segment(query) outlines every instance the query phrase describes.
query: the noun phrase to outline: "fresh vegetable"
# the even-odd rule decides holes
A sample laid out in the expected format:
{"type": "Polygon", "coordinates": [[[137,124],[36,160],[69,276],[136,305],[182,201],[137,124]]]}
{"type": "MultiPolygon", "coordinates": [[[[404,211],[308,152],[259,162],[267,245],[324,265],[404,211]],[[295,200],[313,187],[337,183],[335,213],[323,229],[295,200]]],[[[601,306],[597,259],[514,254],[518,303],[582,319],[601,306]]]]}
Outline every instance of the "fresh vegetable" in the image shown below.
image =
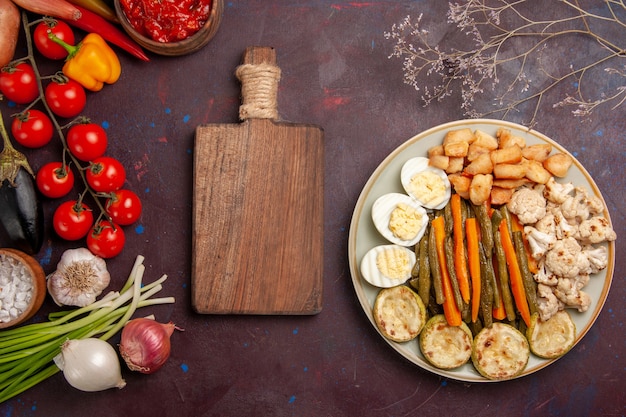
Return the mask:
{"type": "Polygon", "coordinates": [[[138,318],[130,321],[125,325],[122,331],[119,349],[121,355],[129,369],[146,374],[152,374],[161,368],[166,362],[170,355],[171,349],[170,338],[176,328],[179,330],[172,322],[166,323],[161,323],[149,318],[138,318]]]}
{"type": "Polygon", "coordinates": [[[434,230],[436,243],[435,248],[437,255],[441,273],[442,288],[444,297],[445,298],[443,304],[444,313],[449,325],[454,326],[459,326],[462,322],[461,312],[455,300],[449,273],[446,265],[444,244],[445,238],[445,225],[443,216],[438,216],[431,222],[431,226],[434,230]]]}
{"type": "Polygon", "coordinates": [[[574,345],[576,338],[576,326],[568,312],[564,310],[560,310],[546,321],[541,320],[538,314],[533,314],[531,318],[531,324],[526,331],[526,335],[532,352],[536,355],[542,358],[551,359],[557,358],[568,352],[574,345]]]}
{"type": "Polygon", "coordinates": [[[53,227],[56,233],[64,240],[73,241],[78,240],[86,236],[93,224],[94,220],[92,211],[85,203],[74,200],[69,200],[60,204],[55,211],[53,217],[53,227]]]}
{"type": "Polygon", "coordinates": [[[426,309],[419,295],[407,286],[403,285],[382,289],[377,295],[374,303],[373,314],[376,325],[382,334],[389,339],[398,342],[404,342],[415,339],[419,334],[423,327],[426,321],[426,309]]]}
{"type": "Polygon", "coordinates": [[[96,192],[107,193],[115,191],[123,187],[126,177],[125,169],[119,160],[112,157],[102,156],[102,157],[94,159],[86,172],[86,178],[88,183],[96,192]]]}
{"type": "Polygon", "coordinates": [[[0,221],[10,241],[10,245],[29,254],[37,253],[43,244],[43,210],[39,199],[37,195],[33,176],[33,172],[24,155],[16,150],[12,145],[5,127],[3,118],[0,112],[0,134],[3,140],[4,148],[0,154],[0,221]]]}
{"type": "Polygon", "coordinates": [[[114,223],[124,226],[129,225],[135,222],[140,218],[142,210],[142,204],[140,199],[133,191],[126,189],[121,189],[111,193],[110,197],[107,200],[105,205],[107,213],[110,215],[114,223]]]}
{"type": "Polygon", "coordinates": [[[124,232],[120,226],[106,220],[102,220],[94,225],[87,235],[87,246],[92,253],[105,259],[117,256],[122,250],[125,244],[125,236],[124,232]]]}
{"type": "Polygon", "coordinates": [[[0,378],[3,382],[0,386],[0,404],[57,373],[59,369],[52,361],[61,351],[61,346],[68,340],[96,337],[103,340],[107,340],[116,335],[131,318],[137,309],[154,305],[174,303],[173,297],[153,298],[162,288],[162,284],[167,278],[166,274],[152,283],[144,283],[142,279],[145,269],[142,256],[138,256],[125,285],[117,292],[110,292],[101,299],[86,307],[65,311],[51,316],[49,321],[32,324],[0,332],[0,347],[3,353],[0,357],[0,378]]]}
{"type": "Polygon", "coordinates": [[[35,100],[39,95],[39,90],[36,77],[32,66],[26,62],[20,62],[13,65],[3,67],[0,71],[0,92],[8,99],[18,104],[26,104],[35,100]]]}
{"type": "Polygon", "coordinates": [[[63,47],[69,54],[63,67],[63,73],[68,77],[78,82],[85,88],[92,91],[99,91],[103,88],[104,84],[113,84],[119,79],[121,72],[121,65],[119,59],[115,53],[102,37],[96,33],[88,33],[78,45],[74,46],[68,44],[57,37],[50,33],[48,36],[55,42],[63,47]]]}
{"type": "Polygon", "coordinates": [[[65,165],[61,162],[56,161],[47,163],[38,170],[36,177],[36,183],[39,190],[43,195],[49,198],[59,198],[68,194],[72,189],[74,185],[74,174],[69,165],[65,165]]]}
{"type": "Polygon", "coordinates": [[[53,136],[54,132],[54,128],[52,122],[46,113],[36,109],[30,109],[22,113],[17,114],[14,118],[11,125],[11,131],[15,140],[23,146],[30,148],[39,148],[49,143],[53,136]]]}
{"type": "Polygon", "coordinates": [[[81,11],[70,3],[65,0],[11,0],[17,5],[26,10],[39,15],[55,17],[61,19],[75,21],[81,17],[81,11]]]}
{"type": "Polygon", "coordinates": [[[75,157],[84,162],[92,161],[104,155],[108,144],[108,137],[106,132],[99,124],[88,122],[73,124],[66,133],[66,143],[70,151],[75,157]]]}
{"type": "Polygon", "coordinates": [[[63,76],[55,76],[45,89],[45,99],[51,111],[59,117],[70,118],[78,116],[83,110],[86,104],[86,94],[82,85],[76,81],[63,76]]]}
{"type": "Polygon", "coordinates": [[[19,35],[20,27],[20,12],[16,5],[10,0],[0,0],[0,68],[4,67],[13,59],[19,35]]]}
{"type": "Polygon", "coordinates": [[[513,378],[519,375],[525,368],[528,362],[530,355],[529,343],[525,336],[518,330],[512,326],[499,322],[495,322],[492,326],[483,328],[474,338],[472,352],[472,362],[480,374],[486,378],[494,380],[504,380],[513,378]]]}
{"type": "Polygon", "coordinates": [[[63,373],[65,378],[70,385],[79,390],[89,392],[101,391],[111,388],[123,388],[127,384],[121,375],[121,367],[115,350],[108,342],[95,338],[87,338],[83,339],[70,339],[63,343],[60,353],[54,357],[54,362],[63,373]]]}
{"type": "Polygon", "coordinates": [[[75,5],[75,6],[81,13],[81,18],[67,22],[71,25],[89,33],[96,33],[109,42],[121,48],[135,57],[147,62],[150,61],[148,57],[139,45],[134,41],[124,32],[105,19],[85,8],[75,5]]]}
{"type": "Polygon", "coordinates": [[[526,296],[526,293],[514,246],[512,240],[506,221],[502,221],[499,226],[499,230],[502,244],[504,251],[509,273],[511,289],[516,306],[526,326],[530,326],[530,311],[526,296]]]}
{"type": "Polygon", "coordinates": [[[420,349],[426,360],[439,369],[454,369],[468,362],[471,356],[473,335],[465,322],[458,326],[450,326],[447,321],[444,315],[436,315],[429,319],[419,336],[419,343],[420,349]]]}
{"type": "Polygon", "coordinates": [[[68,55],[67,50],[49,38],[49,33],[53,34],[58,38],[70,45],[74,45],[75,41],[75,36],[70,26],[62,20],[45,19],[37,25],[33,33],[33,42],[37,50],[45,57],[49,59],[56,60],[65,59],[68,55]]]}
{"type": "Polygon", "coordinates": [[[481,277],[479,247],[479,227],[476,218],[472,217],[467,219],[466,220],[466,229],[467,247],[469,267],[469,272],[472,284],[471,305],[471,318],[472,322],[477,322],[480,304],[481,288],[480,275],[481,277]]]}
{"type": "Polygon", "coordinates": [[[72,4],[76,5],[88,10],[109,21],[116,24],[120,22],[119,21],[115,12],[105,1],[101,0],[67,0],[72,4]]]}
{"type": "Polygon", "coordinates": [[[94,255],[87,248],[66,249],[57,265],[56,270],[47,277],[47,286],[48,292],[58,306],[72,306],[83,307],[94,303],[96,299],[109,284],[110,276],[104,259],[94,255]]]}

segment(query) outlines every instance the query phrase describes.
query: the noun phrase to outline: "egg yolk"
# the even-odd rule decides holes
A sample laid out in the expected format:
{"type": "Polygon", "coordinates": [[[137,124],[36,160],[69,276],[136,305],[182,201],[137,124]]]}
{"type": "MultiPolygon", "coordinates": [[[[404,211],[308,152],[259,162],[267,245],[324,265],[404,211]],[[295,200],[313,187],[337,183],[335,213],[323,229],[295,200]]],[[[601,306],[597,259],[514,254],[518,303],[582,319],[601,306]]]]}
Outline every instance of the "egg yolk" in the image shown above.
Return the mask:
{"type": "Polygon", "coordinates": [[[422,227],[422,215],[414,208],[405,204],[401,203],[392,211],[390,218],[389,228],[396,237],[403,240],[408,241],[414,238],[422,227]]]}
{"type": "Polygon", "coordinates": [[[445,198],[446,188],[444,181],[439,175],[431,171],[424,171],[415,175],[411,178],[409,186],[411,194],[412,194],[424,204],[435,205],[439,204],[445,198]]]}
{"type": "Polygon", "coordinates": [[[410,264],[410,260],[408,255],[405,251],[398,248],[394,248],[385,250],[379,253],[376,258],[376,263],[377,267],[382,274],[392,279],[404,279],[412,266],[410,264]]]}

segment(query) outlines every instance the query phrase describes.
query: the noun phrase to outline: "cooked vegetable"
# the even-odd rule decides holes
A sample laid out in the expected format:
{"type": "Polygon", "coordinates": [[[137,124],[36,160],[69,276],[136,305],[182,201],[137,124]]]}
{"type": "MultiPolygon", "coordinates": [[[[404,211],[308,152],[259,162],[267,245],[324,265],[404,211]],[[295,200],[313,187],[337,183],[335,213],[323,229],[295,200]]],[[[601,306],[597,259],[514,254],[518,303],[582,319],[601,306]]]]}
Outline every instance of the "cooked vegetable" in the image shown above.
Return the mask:
{"type": "Polygon", "coordinates": [[[519,331],[513,327],[507,324],[496,322],[490,328],[485,327],[474,337],[472,353],[472,362],[480,374],[486,378],[494,380],[501,380],[510,379],[515,377],[522,373],[528,362],[530,355],[529,343],[525,336],[519,331]]]}
{"type": "Polygon", "coordinates": [[[89,33],[96,33],[109,42],[119,47],[134,56],[144,61],[149,61],[149,59],[140,46],[127,35],[110,22],[98,15],[80,6],[74,5],[81,13],[80,19],[66,21],[71,25],[89,33]]]}
{"type": "Polygon", "coordinates": [[[0,221],[10,241],[10,245],[29,254],[37,253],[43,244],[43,210],[36,189],[33,172],[28,163],[25,156],[14,148],[11,143],[3,121],[2,115],[0,112],[0,134],[3,140],[4,148],[0,154],[0,221]]]}
{"type": "Polygon", "coordinates": [[[115,53],[106,42],[103,37],[96,33],[89,33],[78,45],[74,46],[65,42],[53,34],[49,34],[49,37],[68,51],[68,56],[63,67],[63,73],[68,77],[78,82],[85,88],[91,91],[99,91],[103,88],[104,84],[113,84],[118,80],[121,74],[121,65],[119,59],[115,53]]]}
{"type": "Polygon", "coordinates": [[[20,12],[16,5],[10,0],[0,0],[0,68],[1,68],[8,64],[13,58],[19,35],[20,27],[20,12]]]}
{"type": "Polygon", "coordinates": [[[396,342],[404,342],[415,339],[422,329],[426,321],[426,309],[419,295],[406,285],[401,285],[394,287],[381,289],[376,298],[373,309],[373,314],[375,322],[378,328],[385,337],[396,342]]]}
{"type": "Polygon", "coordinates": [[[418,289],[418,293],[424,304],[428,306],[432,284],[431,273],[428,251],[429,251],[429,240],[425,234],[420,241],[419,246],[419,258],[418,289]]]}
{"type": "Polygon", "coordinates": [[[111,388],[122,388],[127,384],[121,375],[121,368],[115,349],[106,341],[94,338],[68,340],[63,343],[60,353],[54,358],[54,362],[63,373],[65,378],[70,385],[79,390],[89,392],[101,391],[111,388]]]}
{"type": "Polygon", "coordinates": [[[437,249],[435,230],[432,226],[432,221],[429,229],[428,242],[428,256],[436,302],[439,306],[445,303],[445,296],[443,290],[441,268],[439,264],[439,256],[437,249]]]}
{"type": "Polygon", "coordinates": [[[458,326],[450,326],[447,321],[444,315],[435,315],[426,324],[420,334],[419,339],[419,343],[420,349],[425,358],[434,366],[440,369],[454,369],[468,362],[471,356],[472,350],[472,333],[465,323],[458,326]]]}
{"type": "Polygon", "coordinates": [[[173,297],[151,298],[162,289],[162,283],[167,279],[166,275],[151,283],[143,283],[142,279],[145,269],[142,256],[138,256],[127,281],[119,292],[111,292],[99,300],[89,306],[52,314],[49,321],[31,324],[7,330],[0,333],[0,348],[3,353],[0,357],[0,402],[4,402],[53,375],[60,370],[52,361],[61,351],[62,344],[69,340],[97,337],[103,340],[108,340],[122,329],[138,308],[161,304],[171,303],[175,301],[173,297]]]}
{"type": "Polygon", "coordinates": [[[576,333],[576,326],[568,312],[564,310],[561,310],[546,321],[541,320],[538,314],[533,314],[531,318],[531,323],[526,332],[526,336],[529,342],[531,351],[537,356],[548,359],[558,358],[568,352],[575,343],[576,333]]]}
{"type": "Polygon", "coordinates": [[[130,321],[125,325],[121,335],[121,341],[119,347],[120,353],[130,370],[141,372],[145,374],[152,374],[162,367],[170,356],[171,347],[170,338],[175,329],[182,330],[175,326],[172,322],[166,323],[160,323],[153,319],[149,318],[138,318],[130,321]]]}
{"type": "Polygon", "coordinates": [[[454,250],[454,264],[460,292],[464,302],[468,304],[470,299],[469,276],[467,262],[465,239],[465,227],[463,217],[463,213],[461,196],[457,194],[452,194],[450,202],[453,220],[454,250]]]}
{"type": "Polygon", "coordinates": [[[534,279],[533,275],[529,270],[522,234],[519,230],[518,231],[513,232],[513,241],[516,253],[517,259],[525,290],[530,312],[532,314],[537,313],[537,284],[534,279]]]}
{"type": "Polygon", "coordinates": [[[502,244],[504,251],[509,273],[510,283],[513,296],[517,308],[526,326],[530,326],[530,312],[525,289],[515,250],[509,230],[506,221],[502,221],[499,226],[499,230],[502,244]]]}
{"type": "Polygon", "coordinates": [[[472,284],[471,307],[471,322],[477,322],[480,304],[481,290],[481,273],[479,247],[478,226],[476,218],[472,217],[466,220],[466,226],[467,246],[469,266],[469,272],[472,284]]]}
{"type": "Polygon", "coordinates": [[[446,258],[444,246],[445,240],[445,225],[443,216],[438,216],[431,222],[431,226],[434,230],[435,240],[435,248],[437,255],[442,285],[442,290],[444,297],[443,307],[445,316],[449,324],[453,326],[459,326],[462,322],[461,312],[455,300],[449,273],[446,264],[446,258]]]}
{"type": "Polygon", "coordinates": [[[81,11],[73,5],[65,0],[11,0],[17,5],[28,11],[45,16],[49,16],[66,20],[75,21],[81,17],[81,11]]]}

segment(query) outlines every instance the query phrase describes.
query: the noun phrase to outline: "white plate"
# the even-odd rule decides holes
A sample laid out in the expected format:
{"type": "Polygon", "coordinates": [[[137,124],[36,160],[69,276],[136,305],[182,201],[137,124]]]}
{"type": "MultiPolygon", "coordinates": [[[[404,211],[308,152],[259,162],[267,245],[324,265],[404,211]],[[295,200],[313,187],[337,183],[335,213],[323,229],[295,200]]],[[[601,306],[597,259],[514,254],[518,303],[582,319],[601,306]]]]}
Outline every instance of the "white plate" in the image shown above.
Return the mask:
{"type": "MultiPolygon", "coordinates": [[[[556,151],[561,151],[571,156],[575,160],[567,176],[558,182],[571,182],[576,186],[584,186],[591,192],[603,199],[597,186],[585,168],[566,150],[551,139],[540,133],[510,122],[485,119],[475,119],[452,122],[432,128],[413,137],[401,145],[385,158],[370,177],[360,195],[353,214],[349,235],[348,249],[349,263],[353,284],[358,298],[363,309],[374,329],[378,330],[372,315],[373,304],[379,289],[366,282],[361,276],[359,269],[360,262],[365,253],[374,246],[388,243],[377,231],[373,224],[370,216],[372,205],[379,196],[392,192],[404,192],[400,179],[401,166],[409,159],[416,156],[426,156],[428,148],[442,143],[445,133],[450,130],[464,128],[479,129],[494,135],[499,127],[509,128],[515,135],[523,136],[529,145],[539,143],[550,143],[556,151]]],[[[615,243],[608,243],[609,260],[607,268],[598,274],[592,276],[585,290],[591,297],[592,304],[586,313],[581,313],[568,309],[577,327],[577,344],[589,330],[597,318],[607,297],[613,275],[615,256],[615,243]]],[[[492,382],[479,374],[470,363],[451,371],[443,370],[433,367],[422,357],[417,340],[404,343],[397,343],[387,339],[379,332],[380,336],[394,349],[408,360],[421,367],[439,375],[467,382],[492,382]]],[[[532,355],[525,370],[520,376],[530,375],[556,361],[546,360],[532,355]]],[[[604,216],[610,221],[609,212],[605,211],[604,216]]]]}

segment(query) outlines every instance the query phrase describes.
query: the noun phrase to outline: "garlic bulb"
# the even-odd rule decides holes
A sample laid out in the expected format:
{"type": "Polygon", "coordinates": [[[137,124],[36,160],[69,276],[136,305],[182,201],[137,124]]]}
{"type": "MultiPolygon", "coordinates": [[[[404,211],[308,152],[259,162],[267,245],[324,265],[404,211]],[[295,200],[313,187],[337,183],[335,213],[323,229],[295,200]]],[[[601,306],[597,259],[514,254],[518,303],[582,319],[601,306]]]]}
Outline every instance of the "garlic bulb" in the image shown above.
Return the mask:
{"type": "Polygon", "coordinates": [[[74,339],[68,340],[62,345],[61,353],[54,358],[54,362],[62,371],[68,383],[75,388],[87,392],[101,391],[111,388],[122,388],[127,384],[121,375],[121,366],[115,349],[106,341],[95,338],[88,338],[84,339],[74,339]]]}
{"type": "Polygon", "coordinates": [[[109,285],[110,277],[104,259],[94,255],[87,248],[66,249],[57,265],[57,270],[47,277],[47,290],[57,305],[75,306],[82,307],[92,304],[98,295],[109,285]]]}

